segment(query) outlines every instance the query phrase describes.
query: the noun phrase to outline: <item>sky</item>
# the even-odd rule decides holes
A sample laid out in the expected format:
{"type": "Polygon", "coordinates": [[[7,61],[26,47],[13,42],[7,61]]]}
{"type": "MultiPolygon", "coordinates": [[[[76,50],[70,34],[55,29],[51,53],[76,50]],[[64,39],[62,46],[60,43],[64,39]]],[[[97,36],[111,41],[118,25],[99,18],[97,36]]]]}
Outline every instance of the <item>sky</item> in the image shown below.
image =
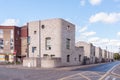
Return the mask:
{"type": "Polygon", "coordinates": [[[120,43],[120,0],[0,0],[0,25],[12,25],[21,26],[26,24],[27,22],[32,21],[48,19],[53,18],[62,18],[76,25],[76,42],[80,41],[84,41],[89,43],[93,43],[95,46],[100,47],[103,49],[106,49],[113,52],[117,52],[119,51],[120,43]]]}

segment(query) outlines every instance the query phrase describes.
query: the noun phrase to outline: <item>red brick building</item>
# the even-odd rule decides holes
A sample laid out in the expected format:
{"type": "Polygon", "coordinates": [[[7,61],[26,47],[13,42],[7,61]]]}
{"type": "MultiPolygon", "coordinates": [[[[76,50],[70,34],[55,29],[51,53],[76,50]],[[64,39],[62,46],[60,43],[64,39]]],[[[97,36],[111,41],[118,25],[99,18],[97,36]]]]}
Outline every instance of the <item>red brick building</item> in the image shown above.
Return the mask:
{"type": "Polygon", "coordinates": [[[21,39],[20,38],[21,34],[20,36],[21,32],[21,28],[16,26],[0,26],[0,61],[8,61],[12,62],[14,58],[14,57],[19,58],[20,55],[21,57],[21,39]]]}
{"type": "Polygon", "coordinates": [[[22,60],[23,58],[28,56],[28,46],[27,42],[28,36],[28,27],[26,26],[22,26],[21,29],[21,56],[22,60]]]}

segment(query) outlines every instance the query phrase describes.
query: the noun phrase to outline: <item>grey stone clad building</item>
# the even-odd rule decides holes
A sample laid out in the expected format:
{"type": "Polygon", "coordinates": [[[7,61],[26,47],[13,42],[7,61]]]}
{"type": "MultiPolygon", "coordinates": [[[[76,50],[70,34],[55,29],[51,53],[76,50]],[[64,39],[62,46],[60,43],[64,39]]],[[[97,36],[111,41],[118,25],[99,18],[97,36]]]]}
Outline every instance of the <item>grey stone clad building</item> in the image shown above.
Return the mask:
{"type": "Polygon", "coordinates": [[[75,25],[62,19],[51,19],[47,20],[39,21],[29,22],[28,24],[28,28],[29,46],[29,58],[26,58],[23,63],[24,66],[33,66],[50,67],[67,66],[74,65],[78,65],[82,64],[83,52],[84,54],[83,48],[75,47],[75,25]]]}
{"type": "Polygon", "coordinates": [[[95,46],[92,45],[94,44],[89,43],[91,44],[81,41],[80,41],[76,43],[76,46],[79,47],[84,47],[84,62],[82,63],[87,64],[95,63],[95,46]]]}

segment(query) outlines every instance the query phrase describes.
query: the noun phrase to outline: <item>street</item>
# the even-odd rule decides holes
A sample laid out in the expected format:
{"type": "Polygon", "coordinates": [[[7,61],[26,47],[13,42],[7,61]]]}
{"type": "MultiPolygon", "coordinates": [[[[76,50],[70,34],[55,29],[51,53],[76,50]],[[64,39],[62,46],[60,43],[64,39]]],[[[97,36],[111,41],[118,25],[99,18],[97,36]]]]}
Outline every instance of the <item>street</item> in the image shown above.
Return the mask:
{"type": "Polygon", "coordinates": [[[104,64],[103,64],[93,67],[82,69],[76,69],[77,72],[78,70],[81,71],[93,71],[102,72],[106,72],[110,69],[115,65],[119,63],[120,62],[112,62],[104,64]]]}
{"type": "MultiPolygon", "coordinates": [[[[80,67],[80,69],[76,68],[78,69],[67,70],[57,69],[53,70],[55,69],[30,69],[24,68],[26,69],[18,68],[11,68],[7,67],[7,68],[3,66],[0,66],[0,80],[98,80],[109,70],[115,65],[120,63],[120,62],[111,62],[109,63],[101,64],[93,67],[81,69],[80,67]]],[[[113,75],[108,76],[107,74],[105,77],[105,80],[112,80],[107,78],[109,78],[113,77],[114,79],[113,75]]],[[[117,72],[115,73],[119,74],[119,71],[115,69],[114,72],[117,72]]],[[[120,78],[119,78],[115,80],[120,80],[120,78]]]]}

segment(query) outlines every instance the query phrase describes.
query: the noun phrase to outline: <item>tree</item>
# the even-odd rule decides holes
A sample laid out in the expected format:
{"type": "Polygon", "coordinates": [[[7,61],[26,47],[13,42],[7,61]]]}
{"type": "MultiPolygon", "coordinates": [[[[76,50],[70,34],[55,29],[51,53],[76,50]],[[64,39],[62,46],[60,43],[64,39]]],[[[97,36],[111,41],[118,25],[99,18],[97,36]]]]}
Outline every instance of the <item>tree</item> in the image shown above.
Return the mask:
{"type": "Polygon", "coordinates": [[[118,53],[114,53],[114,59],[116,60],[120,60],[120,54],[118,53]]]}

